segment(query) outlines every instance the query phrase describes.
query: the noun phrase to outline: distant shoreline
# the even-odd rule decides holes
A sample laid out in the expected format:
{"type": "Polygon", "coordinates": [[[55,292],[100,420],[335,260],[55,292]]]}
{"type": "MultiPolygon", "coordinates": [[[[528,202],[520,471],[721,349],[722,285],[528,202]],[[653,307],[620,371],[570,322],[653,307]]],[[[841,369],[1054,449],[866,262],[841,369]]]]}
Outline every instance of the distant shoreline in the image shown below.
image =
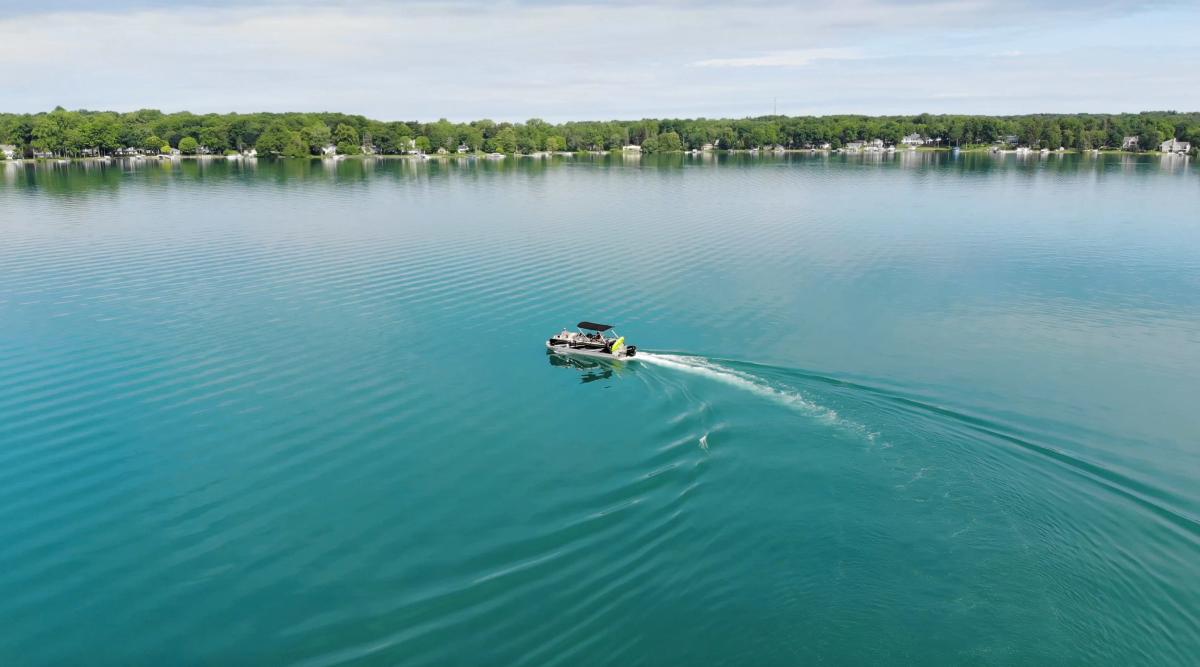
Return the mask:
{"type": "Polygon", "coordinates": [[[1200,151],[1200,112],[1147,111],[1135,114],[1032,114],[1008,116],[927,114],[880,116],[850,115],[810,116],[765,116],[741,118],[647,118],[631,120],[548,122],[535,118],[516,123],[483,119],[467,122],[380,121],[362,116],[332,112],[192,114],[188,112],[168,113],[150,109],[124,113],[82,110],[57,109],[33,114],[0,114],[0,150],[12,156],[66,159],[99,155],[118,157],[133,152],[145,154],[252,154],[296,158],[359,154],[400,155],[471,154],[556,154],[589,152],[663,153],[725,151],[787,152],[842,149],[875,152],[925,150],[999,151],[1017,148],[1033,151],[1115,151],[1189,153],[1194,156],[1200,151]]]}
{"type": "MultiPolygon", "coordinates": [[[[475,160],[490,161],[509,158],[537,159],[615,156],[634,158],[657,156],[687,156],[744,155],[758,157],[768,157],[784,155],[822,155],[875,156],[920,153],[954,153],[953,147],[920,147],[911,149],[881,150],[870,151],[839,149],[785,149],[781,150],[717,149],[705,151],[660,151],[653,154],[629,153],[618,150],[605,151],[545,152],[500,154],[476,153],[418,154],[356,154],[352,155],[287,157],[283,156],[264,156],[264,160],[335,162],[340,161],[374,159],[424,161],[475,160]]],[[[104,163],[122,162],[158,162],[191,161],[236,162],[261,159],[257,156],[191,155],[139,155],[135,156],[112,156],[44,157],[0,159],[0,164],[104,163]]],[[[1117,149],[1100,149],[1086,150],[1074,149],[1052,150],[1045,153],[1033,149],[1023,153],[1013,149],[994,150],[991,146],[974,146],[959,149],[960,154],[1012,155],[1017,156],[1066,155],[1080,155],[1177,156],[1183,158],[1190,157],[1185,154],[1156,151],[1133,151],[1117,149]]]]}

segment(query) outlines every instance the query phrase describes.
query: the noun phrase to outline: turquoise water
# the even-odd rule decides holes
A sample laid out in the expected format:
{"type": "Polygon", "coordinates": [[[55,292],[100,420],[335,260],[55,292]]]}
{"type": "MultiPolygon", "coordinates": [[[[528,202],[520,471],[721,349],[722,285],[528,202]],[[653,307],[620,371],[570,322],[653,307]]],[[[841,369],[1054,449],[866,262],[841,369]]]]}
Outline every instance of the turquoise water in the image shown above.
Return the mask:
{"type": "Polygon", "coordinates": [[[1200,171],[1192,162],[1154,158],[904,155],[871,157],[572,159],[458,163],[371,162],[69,166],[0,165],[0,664],[402,664],[406,665],[1195,664],[1200,644],[1200,171]],[[582,318],[609,321],[649,355],[618,368],[547,357],[544,337],[582,318]]]}

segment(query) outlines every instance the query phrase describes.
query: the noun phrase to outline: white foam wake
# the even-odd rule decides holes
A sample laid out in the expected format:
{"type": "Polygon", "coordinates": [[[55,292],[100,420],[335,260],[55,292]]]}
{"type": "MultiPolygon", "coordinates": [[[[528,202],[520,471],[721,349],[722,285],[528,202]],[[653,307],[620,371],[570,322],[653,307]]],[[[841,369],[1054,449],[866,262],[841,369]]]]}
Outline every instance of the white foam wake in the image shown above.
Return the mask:
{"type": "Polygon", "coordinates": [[[636,358],[644,362],[709,378],[763,397],[829,424],[847,428],[873,441],[877,435],[865,427],[842,418],[836,410],[812,401],[795,389],[776,387],[766,380],[750,373],[726,367],[705,358],[693,356],[639,352],[636,358]]]}

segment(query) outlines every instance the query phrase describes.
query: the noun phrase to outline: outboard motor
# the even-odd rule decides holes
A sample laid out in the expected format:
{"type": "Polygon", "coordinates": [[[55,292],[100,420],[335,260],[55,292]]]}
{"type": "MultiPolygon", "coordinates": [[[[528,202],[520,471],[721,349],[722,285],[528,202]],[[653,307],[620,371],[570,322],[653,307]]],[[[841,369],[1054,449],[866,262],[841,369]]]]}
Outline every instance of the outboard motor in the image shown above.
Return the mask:
{"type": "Polygon", "coordinates": [[[626,347],[626,352],[627,356],[632,357],[636,355],[637,348],[634,344],[626,347]]]}

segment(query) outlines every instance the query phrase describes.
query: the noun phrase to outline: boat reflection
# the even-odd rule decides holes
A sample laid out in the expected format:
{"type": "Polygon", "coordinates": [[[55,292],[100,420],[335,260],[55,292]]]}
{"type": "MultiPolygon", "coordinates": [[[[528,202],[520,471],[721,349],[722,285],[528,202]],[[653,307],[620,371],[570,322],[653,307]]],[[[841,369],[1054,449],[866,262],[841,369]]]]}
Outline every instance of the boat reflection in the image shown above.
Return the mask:
{"type": "Polygon", "coordinates": [[[611,364],[588,359],[566,356],[547,350],[547,357],[551,366],[581,371],[580,376],[581,384],[610,379],[614,376],[616,368],[611,364]]]}

